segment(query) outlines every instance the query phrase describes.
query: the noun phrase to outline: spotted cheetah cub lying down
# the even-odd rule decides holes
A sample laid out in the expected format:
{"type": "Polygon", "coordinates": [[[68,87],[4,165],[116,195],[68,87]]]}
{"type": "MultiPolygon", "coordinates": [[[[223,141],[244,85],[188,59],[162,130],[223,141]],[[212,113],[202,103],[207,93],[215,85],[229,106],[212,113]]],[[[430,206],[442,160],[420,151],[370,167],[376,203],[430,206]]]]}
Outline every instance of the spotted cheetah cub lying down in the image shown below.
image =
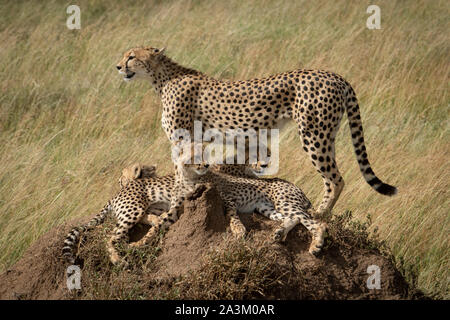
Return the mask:
{"type": "MultiPolygon", "coordinates": [[[[174,191],[175,195],[184,199],[187,193],[191,192],[196,184],[211,183],[216,187],[223,201],[227,214],[230,218],[230,226],[233,233],[238,236],[243,236],[246,230],[239,218],[238,213],[250,213],[256,211],[272,220],[281,222],[281,226],[274,232],[273,239],[277,241],[284,241],[289,231],[301,222],[312,234],[312,241],[309,248],[309,252],[314,255],[319,253],[323,245],[326,228],[326,224],[313,219],[314,210],[310,202],[300,188],[288,181],[277,178],[261,178],[233,176],[216,170],[212,170],[208,164],[186,164],[186,157],[180,156],[176,164],[177,180],[180,190],[174,191]]],[[[176,208],[171,207],[170,211],[160,216],[160,223],[151,230],[147,237],[155,236],[160,228],[165,229],[170,225],[171,212],[175,212],[176,208]]],[[[172,199],[172,205],[177,202],[172,199]]]]}
{"type": "MultiPolygon", "coordinates": [[[[74,264],[76,254],[75,250],[80,239],[81,233],[89,231],[103,223],[108,214],[114,214],[117,221],[113,234],[107,246],[110,256],[110,260],[115,264],[121,261],[114,245],[121,240],[127,239],[129,230],[138,223],[142,223],[152,226],[160,223],[159,215],[169,209],[175,183],[175,177],[173,174],[161,177],[156,176],[156,170],[155,166],[150,166],[135,164],[131,166],[123,169],[119,182],[121,189],[118,194],[109,201],[100,212],[90,220],[87,224],[73,228],[65,238],[63,250],[63,257],[69,264],[74,264]]],[[[215,166],[212,170],[238,176],[256,177],[252,170],[243,165],[231,165],[225,165],[215,166]]],[[[132,246],[139,246],[145,244],[151,235],[146,235],[140,241],[130,244],[132,246]]]]}
{"type": "Polygon", "coordinates": [[[121,261],[115,246],[118,242],[124,239],[128,239],[128,231],[138,223],[142,223],[150,225],[160,221],[154,213],[160,213],[167,210],[170,204],[174,182],[174,176],[170,175],[161,177],[155,176],[155,166],[143,166],[136,164],[123,170],[122,175],[119,181],[121,188],[117,195],[110,200],[97,215],[90,220],[87,224],[73,228],[65,238],[63,250],[63,258],[72,265],[75,261],[75,250],[80,239],[81,233],[88,231],[103,223],[108,214],[114,214],[117,222],[107,246],[111,261],[115,264],[121,261]]]}

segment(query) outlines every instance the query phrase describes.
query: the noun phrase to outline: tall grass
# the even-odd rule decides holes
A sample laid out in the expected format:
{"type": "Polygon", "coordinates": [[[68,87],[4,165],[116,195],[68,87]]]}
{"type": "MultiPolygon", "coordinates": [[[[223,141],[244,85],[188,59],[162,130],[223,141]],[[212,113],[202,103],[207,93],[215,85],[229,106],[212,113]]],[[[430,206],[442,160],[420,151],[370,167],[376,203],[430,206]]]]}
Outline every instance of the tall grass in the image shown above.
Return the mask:
{"type": "MultiPolygon", "coordinates": [[[[347,120],[343,121],[337,140],[337,160],[346,185],[333,213],[338,214],[349,208],[360,218],[371,215],[382,236],[386,239],[405,275],[428,294],[449,298],[449,193],[450,167],[448,159],[450,150],[449,123],[449,1],[376,1],[381,9],[381,30],[366,29],[367,8],[372,2],[324,1],[139,1],[130,3],[118,1],[78,1],[81,11],[81,30],[70,30],[65,26],[67,2],[61,1],[4,1],[0,3],[0,93],[0,261],[3,271],[18,259],[31,243],[50,228],[72,218],[95,213],[117,188],[117,179],[122,167],[136,161],[156,163],[161,173],[171,171],[169,144],[160,126],[160,103],[150,84],[143,82],[123,83],[114,67],[125,50],[136,45],[165,46],[169,56],[184,65],[198,69],[215,77],[241,79],[268,75],[301,67],[326,69],[339,73],[352,83],[359,97],[369,157],[377,176],[399,188],[399,195],[392,198],[380,196],[366,184],[359,172],[352,148],[347,120]]],[[[302,149],[294,125],[282,132],[280,176],[298,184],[317,205],[322,196],[322,183],[302,149]]]]}

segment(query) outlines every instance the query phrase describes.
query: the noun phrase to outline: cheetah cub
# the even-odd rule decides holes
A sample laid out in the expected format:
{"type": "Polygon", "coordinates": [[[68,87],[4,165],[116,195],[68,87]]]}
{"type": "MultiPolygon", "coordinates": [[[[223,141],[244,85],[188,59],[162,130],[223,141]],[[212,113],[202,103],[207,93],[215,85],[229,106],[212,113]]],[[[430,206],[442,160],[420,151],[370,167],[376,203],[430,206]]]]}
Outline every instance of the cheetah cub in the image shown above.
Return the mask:
{"type": "MultiPolygon", "coordinates": [[[[154,166],[143,166],[136,164],[132,166],[124,169],[119,182],[121,189],[116,196],[111,199],[96,216],[91,219],[87,224],[73,228],[65,238],[63,250],[63,257],[69,264],[74,264],[76,254],[75,249],[82,233],[90,230],[103,223],[108,214],[113,214],[117,221],[112,236],[108,242],[107,247],[110,257],[111,262],[115,264],[122,262],[115,247],[118,242],[124,239],[128,239],[128,233],[130,229],[138,223],[143,223],[149,225],[159,222],[158,216],[152,213],[166,211],[170,204],[174,182],[174,176],[170,175],[161,177],[156,176],[154,166]]],[[[137,246],[141,245],[145,241],[139,241],[130,245],[137,246]]]]}
{"type": "MultiPolygon", "coordinates": [[[[176,179],[179,184],[179,192],[173,192],[179,198],[183,191],[187,193],[200,183],[212,183],[217,189],[224,203],[226,213],[230,218],[230,229],[237,236],[243,236],[246,231],[237,213],[250,213],[255,211],[272,220],[281,222],[281,226],[275,230],[272,238],[276,241],[285,241],[286,237],[290,230],[300,223],[306,227],[312,234],[312,241],[309,248],[309,252],[314,255],[319,253],[323,245],[326,228],[326,224],[313,219],[314,210],[310,202],[300,188],[288,181],[277,178],[255,178],[230,175],[216,170],[212,170],[208,164],[188,164],[181,155],[176,164],[177,175],[176,179]]],[[[175,210],[176,206],[160,217],[161,222],[151,231],[155,233],[160,228],[167,228],[171,210],[175,210]]]]}

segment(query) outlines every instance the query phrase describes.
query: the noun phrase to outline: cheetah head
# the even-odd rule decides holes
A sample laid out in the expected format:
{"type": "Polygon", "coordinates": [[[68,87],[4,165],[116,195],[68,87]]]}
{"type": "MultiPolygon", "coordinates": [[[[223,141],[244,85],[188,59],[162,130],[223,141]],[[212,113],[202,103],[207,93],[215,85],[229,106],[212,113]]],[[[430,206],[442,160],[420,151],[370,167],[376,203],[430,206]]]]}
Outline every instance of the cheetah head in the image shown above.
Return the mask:
{"type": "Polygon", "coordinates": [[[182,175],[185,181],[195,184],[199,182],[201,176],[203,176],[209,169],[209,164],[204,162],[200,163],[187,163],[177,164],[177,169],[182,175]]]}
{"type": "Polygon", "coordinates": [[[204,160],[198,159],[195,156],[196,153],[193,151],[197,148],[203,152],[203,148],[202,144],[194,143],[184,143],[178,145],[179,149],[178,154],[174,159],[176,171],[183,176],[185,180],[195,183],[199,180],[200,176],[204,175],[208,171],[210,166],[208,162],[204,160]]]}
{"type": "Polygon", "coordinates": [[[247,167],[249,172],[254,174],[257,176],[265,175],[264,174],[265,170],[267,169],[269,165],[267,162],[262,161],[258,161],[255,163],[251,164],[247,167]]]}
{"type": "Polygon", "coordinates": [[[183,173],[186,178],[192,181],[197,181],[199,177],[207,173],[209,169],[209,164],[205,162],[203,162],[199,164],[183,164],[182,167],[183,173]]]}
{"type": "Polygon", "coordinates": [[[153,76],[153,70],[157,69],[160,64],[161,59],[164,57],[164,48],[160,49],[151,47],[139,47],[131,49],[126,52],[121,60],[116,67],[121,75],[123,75],[125,81],[129,81],[138,78],[147,78],[153,76]]]}
{"type": "Polygon", "coordinates": [[[122,175],[119,180],[119,184],[121,188],[125,187],[132,181],[138,179],[151,178],[156,176],[156,166],[151,165],[151,166],[146,165],[142,165],[138,163],[134,164],[134,165],[127,167],[122,170],[122,175]]]}

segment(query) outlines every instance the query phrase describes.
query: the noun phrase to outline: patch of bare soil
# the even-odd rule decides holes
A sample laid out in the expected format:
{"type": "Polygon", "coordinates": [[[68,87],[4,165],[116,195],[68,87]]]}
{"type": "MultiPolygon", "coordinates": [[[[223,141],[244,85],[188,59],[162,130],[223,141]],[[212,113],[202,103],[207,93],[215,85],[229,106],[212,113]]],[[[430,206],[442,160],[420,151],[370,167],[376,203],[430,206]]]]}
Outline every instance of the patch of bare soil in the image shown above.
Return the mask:
{"type": "Polygon", "coordinates": [[[58,258],[61,252],[63,239],[72,226],[86,222],[87,219],[80,219],[68,225],[64,225],[53,229],[44,235],[29,247],[21,259],[13,266],[0,275],[0,299],[37,299],[41,300],[46,299],[60,299],[63,295],[66,288],[64,276],[65,267],[58,258]]]}
{"type": "Polygon", "coordinates": [[[185,274],[192,269],[199,269],[202,256],[204,253],[223,241],[226,230],[227,223],[224,214],[224,209],[220,198],[216,190],[212,188],[208,190],[201,188],[184,203],[184,214],[180,216],[180,221],[172,226],[168,231],[162,241],[162,248],[161,253],[156,260],[156,265],[158,269],[154,278],[161,278],[181,276],[185,274]]]}
{"type": "MultiPolygon", "coordinates": [[[[127,267],[113,266],[109,263],[105,245],[114,223],[111,219],[102,226],[83,237],[77,261],[82,270],[81,290],[69,291],[66,285],[66,265],[60,259],[63,239],[72,226],[82,223],[89,219],[79,220],[53,229],[33,244],[16,264],[0,276],[0,299],[235,299],[414,299],[423,297],[418,291],[409,286],[386,254],[380,253],[380,243],[369,239],[366,227],[349,223],[351,216],[342,215],[329,221],[329,235],[322,253],[317,257],[311,256],[307,251],[311,238],[305,228],[298,226],[292,230],[283,244],[275,244],[270,241],[272,233],[277,224],[256,214],[242,215],[242,219],[249,232],[246,239],[232,239],[224,214],[223,205],[216,189],[205,185],[187,200],[179,220],[163,235],[151,245],[138,249],[125,246],[120,251],[128,263],[127,267]],[[368,266],[376,266],[380,272],[380,289],[369,289],[367,285],[368,278],[372,275],[367,272],[368,266]]],[[[136,240],[146,232],[146,227],[132,229],[131,240],[136,240]]]]}

